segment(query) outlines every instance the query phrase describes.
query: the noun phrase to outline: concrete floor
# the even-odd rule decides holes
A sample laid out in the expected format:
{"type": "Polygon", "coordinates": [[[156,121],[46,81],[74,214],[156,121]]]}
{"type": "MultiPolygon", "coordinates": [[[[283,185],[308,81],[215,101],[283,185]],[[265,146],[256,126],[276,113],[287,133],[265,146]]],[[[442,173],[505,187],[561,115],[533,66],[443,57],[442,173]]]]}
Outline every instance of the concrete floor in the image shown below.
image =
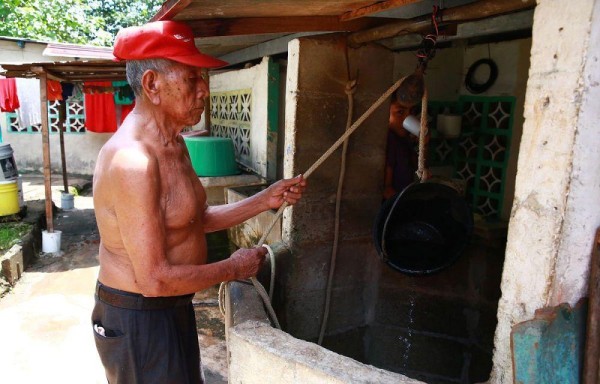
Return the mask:
{"type": "MultiPolygon", "coordinates": [[[[107,383],[96,351],[89,317],[94,303],[93,293],[98,270],[97,254],[99,237],[96,225],[90,188],[85,188],[82,195],[74,198],[75,210],[59,210],[54,222],[55,228],[62,231],[61,253],[53,255],[42,255],[36,263],[28,268],[12,290],[0,299],[0,382],[31,383],[107,383]]],[[[217,305],[217,287],[198,293],[194,299],[204,371],[209,384],[227,383],[226,351],[223,320],[217,305]]],[[[23,193],[26,200],[44,199],[44,186],[42,175],[23,175],[23,193]]],[[[61,201],[62,177],[53,175],[52,191],[54,204],[60,208],[61,201]]],[[[90,187],[90,180],[85,178],[70,178],[69,185],[90,187]]]]}

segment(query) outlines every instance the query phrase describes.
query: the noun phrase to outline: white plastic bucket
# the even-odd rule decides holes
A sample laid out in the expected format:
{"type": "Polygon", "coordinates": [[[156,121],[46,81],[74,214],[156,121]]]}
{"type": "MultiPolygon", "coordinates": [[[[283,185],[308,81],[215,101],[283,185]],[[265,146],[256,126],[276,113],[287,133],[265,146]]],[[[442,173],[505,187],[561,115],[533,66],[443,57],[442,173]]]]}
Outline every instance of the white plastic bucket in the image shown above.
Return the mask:
{"type": "Polygon", "coordinates": [[[74,208],[74,195],[69,193],[64,193],[64,191],[61,195],[61,208],[64,210],[70,210],[74,208]]]}
{"type": "Polygon", "coordinates": [[[444,137],[449,138],[455,138],[460,136],[461,132],[461,128],[462,116],[460,115],[442,114],[437,115],[437,129],[440,134],[444,137]]]}
{"type": "Polygon", "coordinates": [[[51,233],[45,230],[42,233],[42,251],[45,253],[56,253],[60,251],[61,241],[61,236],[62,232],[57,230],[51,233]]]}
{"type": "Polygon", "coordinates": [[[14,179],[18,177],[18,172],[15,160],[14,159],[13,152],[12,148],[10,144],[6,143],[7,144],[0,144],[0,167],[2,172],[0,172],[0,180],[9,180],[14,179]]]}

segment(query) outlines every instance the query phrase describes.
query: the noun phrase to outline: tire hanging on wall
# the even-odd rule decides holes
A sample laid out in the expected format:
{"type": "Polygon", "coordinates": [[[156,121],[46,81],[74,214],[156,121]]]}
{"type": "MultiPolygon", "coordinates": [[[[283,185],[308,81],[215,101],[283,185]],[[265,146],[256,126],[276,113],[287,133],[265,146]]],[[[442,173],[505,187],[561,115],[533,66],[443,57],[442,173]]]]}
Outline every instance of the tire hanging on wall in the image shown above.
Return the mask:
{"type": "Polygon", "coordinates": [[[475,61],[469,68],[467,73],[465,77],[465,85],[468,91],[474,94],[479,94],[484,92],[490,88],[495,82],[497,78],[498,74],[498,68],[496,64],[493,60],[486,58],[475,61]],[[477,82],[474,77],[477,70],[481,65],[487,65],[490,71],[488,79],[482,83],[477,82]]]}

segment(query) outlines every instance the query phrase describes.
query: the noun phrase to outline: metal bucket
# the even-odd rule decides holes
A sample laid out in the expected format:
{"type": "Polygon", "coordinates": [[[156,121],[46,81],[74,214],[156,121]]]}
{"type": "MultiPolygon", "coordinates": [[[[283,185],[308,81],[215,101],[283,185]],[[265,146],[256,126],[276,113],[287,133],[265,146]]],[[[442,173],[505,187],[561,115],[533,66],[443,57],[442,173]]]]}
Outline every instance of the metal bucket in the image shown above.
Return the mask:
{"type": "Polygon", "coordinates": [[[9,144],[0,144],[0,167],[2,171],[0,174],[0,180],[10,180],[18,178],[18,172],[11,145],[9,144]]]}
{"type": "Polygon", "coordinates": [[[377,216],[373,231],[374,241],[378,253],[387,264],[398,271],[411,275],[422,275],[434,273],[450,266],[458,259],[470,239],[473,229],[473,216],[470,208],[462,196],[455,189],[443,184],[433,183],[418,183],[410,185],[402,192],[384,202],[377,216]]]}

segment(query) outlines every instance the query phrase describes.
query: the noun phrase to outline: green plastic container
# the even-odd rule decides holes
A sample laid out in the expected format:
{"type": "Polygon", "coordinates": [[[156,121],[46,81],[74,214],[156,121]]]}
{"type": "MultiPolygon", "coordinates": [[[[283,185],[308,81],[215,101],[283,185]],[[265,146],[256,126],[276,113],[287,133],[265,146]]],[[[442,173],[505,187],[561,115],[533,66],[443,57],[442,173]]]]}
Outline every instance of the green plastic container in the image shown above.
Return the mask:
{"type": "Polygon", "coordinates": [[[193,168],[198,176],[205,176],[209,177],[234,175],[240,173],[239,169],[235,160],[235,156],[233,142],[231,138],[206,136],[204,137],[192,137],[184,138],[191,160],[193,168]]]}

